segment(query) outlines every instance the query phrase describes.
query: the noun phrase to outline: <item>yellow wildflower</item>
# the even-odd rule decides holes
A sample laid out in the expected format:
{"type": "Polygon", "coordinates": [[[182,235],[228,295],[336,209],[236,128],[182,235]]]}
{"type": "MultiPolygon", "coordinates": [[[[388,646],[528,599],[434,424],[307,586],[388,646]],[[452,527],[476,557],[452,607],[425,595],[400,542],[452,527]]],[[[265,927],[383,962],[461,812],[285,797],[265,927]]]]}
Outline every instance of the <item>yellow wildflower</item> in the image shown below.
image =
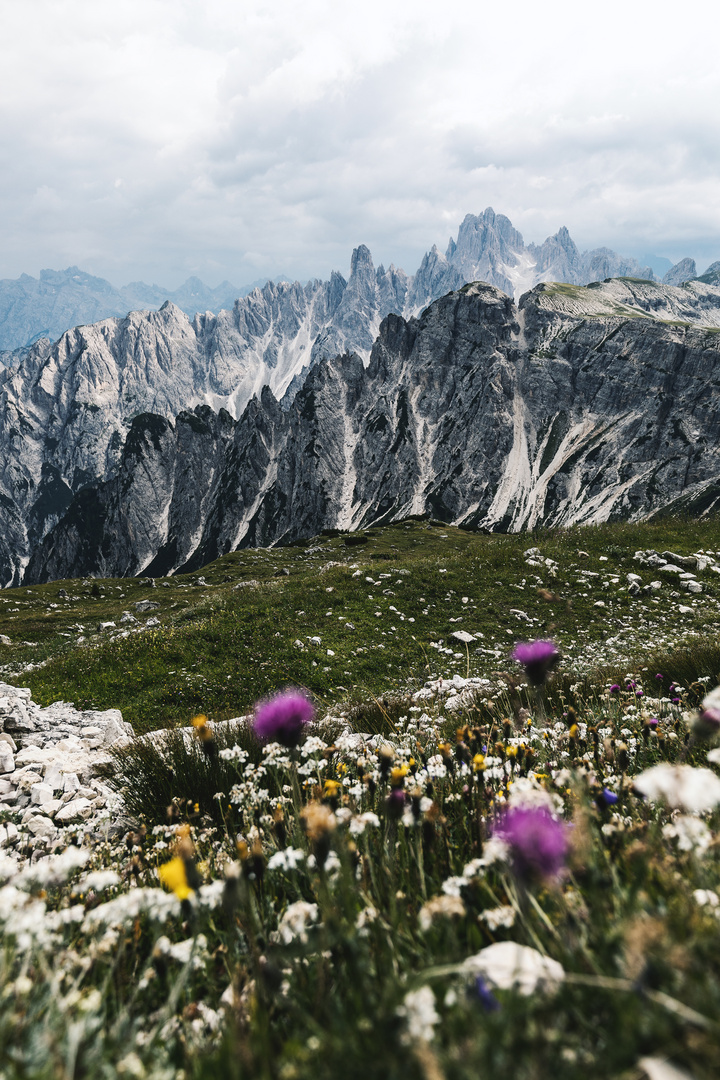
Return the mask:
{"type": "Polygon", "coordinates": [[[185,864],[182,858],[176,856],[168,862],[159,867],[159,873],[160,879],[164,886],[174,893],[181,902],[194,893],[188,884],[185,864]]]}

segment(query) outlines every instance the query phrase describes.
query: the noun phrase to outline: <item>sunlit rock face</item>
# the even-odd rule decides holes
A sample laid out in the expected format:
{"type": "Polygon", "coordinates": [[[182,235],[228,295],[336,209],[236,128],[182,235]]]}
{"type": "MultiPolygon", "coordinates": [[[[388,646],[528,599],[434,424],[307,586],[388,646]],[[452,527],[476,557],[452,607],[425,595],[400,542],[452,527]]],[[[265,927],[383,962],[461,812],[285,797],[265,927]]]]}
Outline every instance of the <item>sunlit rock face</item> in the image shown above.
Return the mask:
{"type": "MultiPolygon", "coordinates": [[[[330,528],[353,529],[423,513],[472,528],[510,530],[620,518],[639,519],[669,507],[707,513],[720,501],[719,423],[716,405],[720,378],[720,288],[697,281],[681,288],[623,279],[588,286],[539,285],[516,302],[498,289],[482,284],[468,285],[433,302],[418,318],[389,314],[383,320],[368,362],[352,351],[315,362],[289,405],[266,387],[236,414],[204,405],[183,411],[149,410],[117,424],[118,443],[100,460],[102,413],[95,414],[97,443],[66,449],[69,461],[100,478],[73,494],[63,470],[47,478],[49,514],[23,549],[5,543],[5,566],[32,582],[82,574],[164,574],[196,567],[238,546],[286,543],[330,528]]],[[[174,313],[162,312],[164,341],[174,340],[189,373],[196,362],[187,323],[174,313]]],[[[60,413],[48,368],[40,364],[35,406],[60,413]]],[[[1,511],[20,537],[25,522],[19,500],[1,511]]],[[[137,344],[133,356],[144,355],[147,370],[162,368],[164,353],[156,348],[148,357],[137,344]]],[[[358,293],[368,296],[360,271],[358,264],[358,293]]]]}

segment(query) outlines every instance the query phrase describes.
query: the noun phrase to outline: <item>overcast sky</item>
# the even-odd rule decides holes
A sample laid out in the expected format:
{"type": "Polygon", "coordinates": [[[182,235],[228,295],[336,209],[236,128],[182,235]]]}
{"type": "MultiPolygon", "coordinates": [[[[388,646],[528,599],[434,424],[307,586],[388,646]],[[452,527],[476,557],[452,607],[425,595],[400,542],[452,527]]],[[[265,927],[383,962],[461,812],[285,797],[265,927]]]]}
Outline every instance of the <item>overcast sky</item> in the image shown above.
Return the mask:
{"type": "Polygon", "coordinates": [[[581,249],[605,244],[625,254],[696,258],[700,271],[720,256],[720,77],[717,0],[681,5],[663,0],[545,1],[428,3],[424,0],[60,0],[12,0],[4,5],[0,63],[0,277],[76,264],[119,285],[138,278],[173,288],[192,273],[214,286],[226,277],[238,286],[263,276],[327,277],[333,267],[347,275],[352,247],[366,242],[377,264],[394,262],[411,273],[433,242],[444,248],[465,214],[491,207],[509,217],[527,241],[539,242],[565,224],[581,249]]]}

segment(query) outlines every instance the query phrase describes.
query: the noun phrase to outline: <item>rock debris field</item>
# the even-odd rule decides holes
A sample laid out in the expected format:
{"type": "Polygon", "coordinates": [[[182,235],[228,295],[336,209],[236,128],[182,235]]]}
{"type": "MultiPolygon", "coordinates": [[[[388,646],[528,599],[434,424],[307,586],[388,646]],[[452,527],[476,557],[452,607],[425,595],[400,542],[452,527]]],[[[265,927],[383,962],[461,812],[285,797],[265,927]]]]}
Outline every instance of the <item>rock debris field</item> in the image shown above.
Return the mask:
{"type": "Polygon", "coordinates": [[[99,777],[100,768],[109,763],[108,749],[129,743],[134,733],[131,725],[123,721],[120,710],[80,711],[61,701],[43,709],[33,701],[29,690],[0,683],[0,806],[16,819],[0,822],[0,848],[13,849],[35,859],[54,849],[62,849],[77,836],[81,843],[84,836],[98,832],[120,833],[124,829],[118,818],[122,802],[99,777]]]}

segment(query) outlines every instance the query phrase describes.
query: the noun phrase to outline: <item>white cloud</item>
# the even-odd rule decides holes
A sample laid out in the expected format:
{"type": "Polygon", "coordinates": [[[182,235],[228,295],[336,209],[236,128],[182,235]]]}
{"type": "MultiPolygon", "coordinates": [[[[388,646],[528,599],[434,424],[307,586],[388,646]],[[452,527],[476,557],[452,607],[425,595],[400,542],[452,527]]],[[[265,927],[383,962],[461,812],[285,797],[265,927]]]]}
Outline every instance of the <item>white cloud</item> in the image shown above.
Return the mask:
{"type": "Polygon", "coordinates": [[[347,268],[351,247],[365,241],[377,259],[413,270],[431,242],[445,243],[464,215],[490,205],[509,216],[527,239],[539,241],[565,223],[580,246],[610,245],[621,251],[695,256],[701,264],[720,257],[720,122],[715,105],[720,81],[714,55],[715,6],[701,0],[684,19],[669,2],[606,3],[592,6],[554,0],[541,5],[520,0],[512,7],[464,2],[443,8],[426,0],[372,0],[353,6],[322,0],[245,0],[242,5],[226,0],[117,0],[111,6],[83,0],[34,0],[6,11],[0,54],[0,213],[5,224],[0,274],[8,276],[76,263],[118,283],[141,276],[171,286],[193,272],[214,283],[227,276],[238,284],[262,274],[282,271],[305,278],[347,268]]]}

